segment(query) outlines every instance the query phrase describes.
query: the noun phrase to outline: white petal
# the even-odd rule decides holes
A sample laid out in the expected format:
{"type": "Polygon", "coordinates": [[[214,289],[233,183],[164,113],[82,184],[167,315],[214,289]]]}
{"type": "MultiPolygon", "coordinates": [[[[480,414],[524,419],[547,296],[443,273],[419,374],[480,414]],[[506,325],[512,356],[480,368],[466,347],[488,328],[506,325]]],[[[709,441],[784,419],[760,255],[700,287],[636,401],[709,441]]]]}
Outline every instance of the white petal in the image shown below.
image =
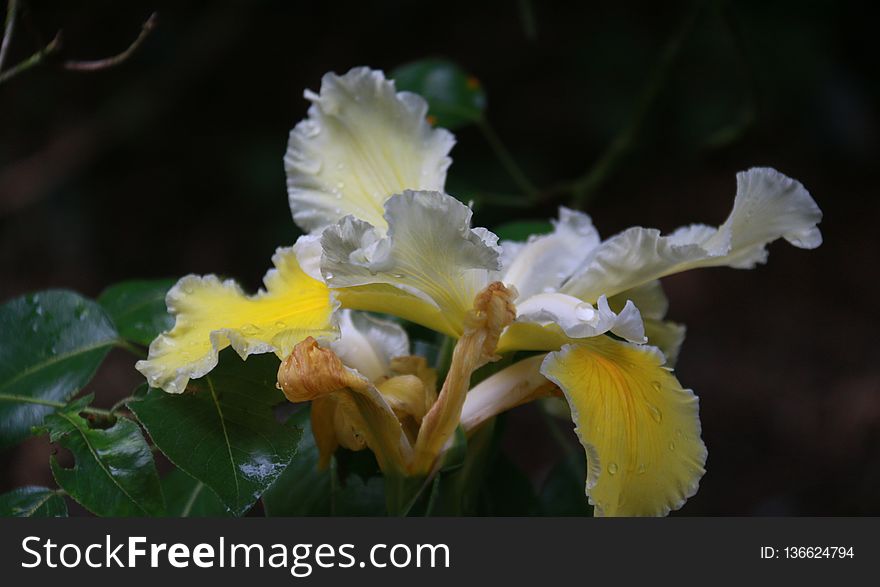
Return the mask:
{"type": "Polygon", "coordinates": [[[737,193],[732,211],[727,220],[716,229],[702,225],[693,225],[678,230],[668,236],[662,236],[657,229],[631,228],[602,243],[587,266],[566,283],[561,291],[591,301],[603,294],[611,296],[668,275],[697,267],[726,266],[737,268],[750,268],[767,260],[767,244],[782,237],[795,246],[810,249],[821,245],[821,234],[816,226],[823,215],[805,188],[798,182],[771,169],[755,168],[737,175],[737,193]]]}
{"type": "Polygon", "coordinates": [[[406,331],[396,323],[375,318],[363,313],[343,310],[339,318],[340,338],[330,344],[330,347],[345,365],[356,370],[362,375],[372,382],[390,374],[390,359],[409,355],[409,341],[406,331]]]}
{"type": "Polygon", "coordinates": [[[627,302],[622,311],[618,314],[612,311],[604,295],[599,297],[596,307],[575,297],[560,293],[543,293],[532,296],[517,304],[517,322],[533,322],[544,325],[549,324],[557,324],[568,337],[575,338],[584,338],[597,336],[611,332],[632,342],[641,343],[646,341],[642,320],[638,310],[631,302],[627,302]]]}
{"type": "Polygon", "coordinates": [[[432,129],[426,120],[427,104],[420,96],[407,92],[396,92],[394,82],[385,78],[382,72],[360,67],[340,76],[328,72],[323,78],[319,96],[307,90],[305,97],[312,101],[308,119],[301,122],[291,131],[285,161],[289,199],[294,219],[304,231],[317,231],[350,214],[384,230],[383,203],[389,197],[406,189],[442,190],[451,160],[447,156],[454,143],[453,135],[444,129],[432,129]]]}
{"type": "Polygon", "coordinates": [[[522,298],[548,291],[554,291],[580,267],[599,243],[599,236],[588,215],[561,206],[558,221],[554,221],[554,229],[552,233],[530,237],[526,244],[503,242],[504,249],[511,247],[512,251],[506,252],[504,266],[506,270],[503,279],[504,283],[514,285],[522,298]]]}
{"type": "MultiPolygon", "coordinates": [[[[470,229],[471,210],[454,198],[443,193],[406,191],[389,199],[386,203],[387,236],[371,225],[348,216],[324,232],[322,240],[324,251],[322,270],[326,281],[331,287],[344,288],[355,286],[391,286],[419,299],[442,312],[451,322],[460,322],[473,304],[474,296],[488,284],[490,271],[499,269],[497,237],[484,229],[470,229]]],[[[370,309],[399,315],[393,307],[381,308],[375,306],[370,309]]]]}

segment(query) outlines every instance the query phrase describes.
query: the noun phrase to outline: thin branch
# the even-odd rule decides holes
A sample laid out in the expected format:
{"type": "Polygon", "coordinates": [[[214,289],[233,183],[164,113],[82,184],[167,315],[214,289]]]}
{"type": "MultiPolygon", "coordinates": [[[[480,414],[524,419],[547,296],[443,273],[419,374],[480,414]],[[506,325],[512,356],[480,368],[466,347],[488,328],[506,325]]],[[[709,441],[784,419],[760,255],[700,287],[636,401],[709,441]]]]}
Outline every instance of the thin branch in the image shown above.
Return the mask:
{"type": "Polygon", "coordinates": [[[9,49],[13,35],[15,21],[17,16],[18,6],[19,5],[18,0],[9,0],[7,8],[6,18],[2,42],[0,45],[0,71],[2,71],[9,49]]]}
{"type": "Polygon", "coordinates": [[[475,123],[482,133],[495,154],[497,158],[511,178],[524,193],[534,199],[538,194],[538,189],[526,176],[493,128],[484,117],[480,117],[475,123]]]}
{"type": "Polygon", "coordinates": [[[66,70],[85,72],[98,71],[110,68],[119,65],[128,59],[143,43],[150,34],[156,27],[158,23],[158,13],[154,12],[150,16],[144,23],[140,32],[136,39],[122,52],[114,56],[101,59],[88,61],[70,60],[64,62],[63,66],[66,70]]]}
{"type": "Polygon", "coordinates": [[[60,30],[49,44],[12,68],[0,74],[0,84],[1,84],[34,67],[40,64],[44,61],[51,55],[57,52],[61,46],[61,33],[60,30]]]}
{"type": "Polygon", "coordinates": [[[643,91],[633,115],[628,124],[614,139],[586,175],[574,181],[571,185],[573,207],[578,208],[584,207],[617,168],[626,155],[631,152],[648,114],[667,83],[671,71],[679,56],[684,45],[692,30],[703,5],[702,1],[694,1],[694,7],[688,14],[678,32],[667,45],[651,78],[643,91]]]}

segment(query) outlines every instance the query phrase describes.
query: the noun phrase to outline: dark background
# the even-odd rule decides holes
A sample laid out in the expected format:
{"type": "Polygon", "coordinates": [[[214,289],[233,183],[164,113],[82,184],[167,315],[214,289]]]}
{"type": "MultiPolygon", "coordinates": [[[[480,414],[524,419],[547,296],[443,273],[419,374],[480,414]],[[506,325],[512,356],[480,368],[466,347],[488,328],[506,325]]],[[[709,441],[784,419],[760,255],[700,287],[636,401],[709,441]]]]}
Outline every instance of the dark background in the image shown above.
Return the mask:
{"type": "MultiPolygon", "coordinates": [[[[543,187],[584,174],[631,118],[663,51],[692,10],[694,2],[533,2],[534,34],[530,34],[520,2],[131,2],[30,0],[9,59],[16,63],[63,28],[62,60],[111,56],[129,44],[153,9],[159,11],[161,24],[131,60],[115,69],[91,74],[65,71],[52,61],[0,86],[0,300],[47,287],[69,287],[92,297],[117,280],[213,273],[234,276],[254,290],[275,247],[292,243],[298,235],[287,206],[282,159],[289,129],[305,115],[304,88],[318,89],[321,74],[363,64],[389,71],[402,63],[431,56],[450,57],[480,79],[489,96],[488,118],[532,179],[543,187]]],[[[682,514],[880,514],[880,350],[875,337],[880,299],[878,217],[878,91],[876,25],[856,2],[707,2],[635,140],[635,147],[586,207],[604,237],[636,223],[668,230],[692,222],[721,223],[732,204],[735,171],[766,164],[804,182],[825,213],[823,247],[808,253],[783,244],[772,245],[769,264],[753,271],[703,270],[666,279],[672,318],[689,326],[677,376],[701,396],[703,435],[709,450],[708,473],[682,514]]],[[[449,184],[510,193],[515,190],[476,128],[459,129],[449,184]]],[[[555,453],[530,406],[509,418],[504,449],[540,483],[555,453]]],[[[28,483],[51,484],[45,439],[34,439],[0,457],[0,491],[28,483]]],[[[106,363],[91,386],[108,406],[140,381],[122,352],[106,363]]],[[[510,219],[555,216],[556,200],[528,209],[478,203],[476,223],[492,228],[510,219]]]]}

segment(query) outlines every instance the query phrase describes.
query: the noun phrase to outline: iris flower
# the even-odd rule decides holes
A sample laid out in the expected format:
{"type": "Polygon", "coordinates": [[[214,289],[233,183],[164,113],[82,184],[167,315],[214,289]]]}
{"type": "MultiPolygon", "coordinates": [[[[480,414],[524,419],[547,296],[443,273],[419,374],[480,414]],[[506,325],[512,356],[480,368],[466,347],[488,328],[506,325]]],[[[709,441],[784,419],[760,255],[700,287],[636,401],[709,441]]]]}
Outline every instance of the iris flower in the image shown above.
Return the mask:
{"type": "Polygon", "coordinates": [[[683,326],[665,320],[668,304],[659,279],[690,269],[720,266],[747,269],[767,261],[767,244],[782,238],[798,248],[811,249],[821,245],[821,211],[802,184],[772,169],[756,168],[738,174],[732,210],[721,226],[688,225],[665,236],[655,229],[634,227],[602,241],[587,214],[561,207],[551,233],[532,237],[526,242],[501,242],[490,230],[472,226],[472,209],[443,191],[454,136],[427,123],[427,103],[415,94],[399,91],[381,72],[358,67],[343,75],[325,74],[319,94],[308,92],[309,116],[291,131],[285,162],[289,199],[294,220],[305,233],[293,247],[278,249],[263,290],[249,297],[233,282],[210,277],[184,276],[166,298],[176,326],[156,339],[138,368],[153,386],[177,394],[216,365],[219,350],[231,345],[241,357],[273,351],[280,359],[279,386],[291,401],[311,401],[313,432],[325,465],[337,446],[372,449],[383,472],[420,477],[434,473],[458,426],[470,434],[491,417],[524,403],[553,395],[564,397],[587,460],[586,494],[597,516],[666,515],[695,493],[706,463],[696,394],[682,386],[671,369],[685,335],[683,326]],[[410,356],[404,332],[398,326],[369,317],[365,312],[386,314],[425,326],[456,340],[447,377],[436,392],[436,375],[423,359],[410,356]],[[471,387],[471,376],[478,367],[516,350],[534,353],[471,387]]]}

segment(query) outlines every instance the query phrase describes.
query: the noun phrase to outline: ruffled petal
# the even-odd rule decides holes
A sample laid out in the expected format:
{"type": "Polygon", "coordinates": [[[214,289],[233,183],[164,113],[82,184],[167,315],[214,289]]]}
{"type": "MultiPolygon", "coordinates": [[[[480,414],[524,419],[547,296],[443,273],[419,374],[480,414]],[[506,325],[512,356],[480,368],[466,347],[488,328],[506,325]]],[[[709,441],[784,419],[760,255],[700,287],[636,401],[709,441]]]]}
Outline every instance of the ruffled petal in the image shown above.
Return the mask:
{"type": "Polygon", "coordinates": [[[488,284],[490,272],[499,269],[497,237],[488,231],[470,228],[471,210],[453,197],[437,192],[406,191],[386,201],[387,235],[364,221],[348,217],[325,230],[322,239],[323,250],[322,271],[327,284],[338,291],[338,298],[345,307],[391,314],[458,337],[463,332],[463,321],[477,294],[488,284]]]}
{"type": "Polygon", "coordinates": [[[699,224],[685,227],[663,237],[657,229],[631,228],[602,243],[596,250],[590,262],[564,285],[561,291],[587,301],[595,301],[602,295],[611,296],[671,274],[699,267],[726,266],[737,268],[751,268],[767,259],[767,244],[781,238],[800,248],[811,249],[821,245],[822,237],[817,225],[822,217],[822,213],[806,189],[798,182],[772,169],[757,168],[737,174],[737,192],[733,209],[727,220],[718,229],[699,224]]]}
{"type": "Polygon", "coordinates": [[[169,312],[176,317],[174,328],[154,339],[150,346],[148,359],[137,362],[136,367],[147,379],[150,385],[172,393],[182,393],[190,379],[204,376],[217,365],[219,351],[231,345],[243,359],[252,354],[273,352],[280,357],[287,356],[296,344],[309,336],[327,340],[334,339],[338,333],[333,319],[334,304],[325,284],[307,275],[300,267],[293,247],[278,249],[272,259],[275,266],[264,278],[265,289],[252,296],[247,296],[233,280],[222,281],[214,275],[201,277],[192,275],[182,278],[167,294],[166,301],[169,312]]]}
{"type": "Polygon", "coordinates": [[[450,159],[448,154],[454,143],[453,135],[444,129],[432,129],[426,119],[427,103],[418,95],[407,92],[396,92],[394,82],[385,78],[383,72],[358,67],[341,76],[329,72],[323,77],[320,94],[307,91],[304,96],[312,102],[307,118],[291,131],[285,161],[289,199],[294,219],[304,231],[317,231],[350,214],[384,231],[383,204],[387,198],[406,189],[443,190],[450,159]]]}
{"type": "Polygon", "coordinates": [[[631,301],[627,301],[618,314],[612,311],[605,296],[600,296],[595,307],[589,303],[568,295],[559,293],[536,294],[518,304],[517,322],[533,322],[543,325],[557,324],[566,336],[575,339],[598,336],[610,332],[632,342],[644,343],[646,339],[643,324],[639,311],[631,301]]]}
{"type": "Polygon", "coordinates": [[[576,432],[586,452],[587,464],[586,492],[598,516],[661,516],[682,506],[696,491],[705,466],[707,451],[702,441],[697,398],[692,391],[684,389],[668,369],[664,367],[662,354],[655,348],[618,342],[606,336],[585,340],[549,354],[542,365],[542,373],[561,388],[569,404],[576,432]]]}
{"type": "Polygon", "coordinates": [[[519,243],[501,242],[504,249],[504,274],[501,280],[506,284],[515,286],[521,299],[525,299],[533,295],[556,291],[586,260],[601,240],[588,215],[561,206],[558,220],[553,222],[554,230],[550,234],[533,236],[524,244],[519,243]]]}
{"type": "Polygon", "coordinates": [[[647,343],[660,349],[666,357],[666,365],[674,368],[686,333],[686,326],[664,319],[668,309],[669,303],[659,280],[655,280],[618,294],[608,300],[610,306],[613,311],[620,312],[627,302],[632,302],[639,310],[642,316],[647,343]]]}

